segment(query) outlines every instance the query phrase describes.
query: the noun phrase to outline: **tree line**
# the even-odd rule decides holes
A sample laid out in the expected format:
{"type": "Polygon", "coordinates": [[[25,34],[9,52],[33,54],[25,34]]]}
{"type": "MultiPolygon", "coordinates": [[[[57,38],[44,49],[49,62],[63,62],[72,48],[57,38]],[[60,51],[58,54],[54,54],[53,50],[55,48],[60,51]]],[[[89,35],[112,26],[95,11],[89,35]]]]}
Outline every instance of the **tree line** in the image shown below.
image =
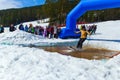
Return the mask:
{"type": "Polygon", "coordinates": [[[0,24],[4,24],[2,25],[7,26],[11,24],[15,24],[14,25],[24,22],[36,20],[44,17],[44,14],[42,13],[41,6],[36,6],[34,7],[29,7],[16,9],[12,9],[2,10],[0,12],[0,24]]]}
{"type": "MultiPolygon", "coordinates": [[[[14,24],[14,25],[24,22],[36,20],[40,19],[49,18],[50,18],[50,23],[53,23],[64,24],[66,21],[67,14],[78,4],[80,0],[46,0],[45,4],[43,5],[36,6],[30,7],[29,7],[14,9],[0,10],[0,24],[3,24],[5,26],[9,26],[10,24],[14,24]]],[[[91,22],[105,21],[110,20],[119,20],[120,18],[120,10],[119,8],[115,8],[113,9],[107,9],[103,10],[89,11],[87,12],[82,16],[78,19],[78,21],[91,22]]]]}

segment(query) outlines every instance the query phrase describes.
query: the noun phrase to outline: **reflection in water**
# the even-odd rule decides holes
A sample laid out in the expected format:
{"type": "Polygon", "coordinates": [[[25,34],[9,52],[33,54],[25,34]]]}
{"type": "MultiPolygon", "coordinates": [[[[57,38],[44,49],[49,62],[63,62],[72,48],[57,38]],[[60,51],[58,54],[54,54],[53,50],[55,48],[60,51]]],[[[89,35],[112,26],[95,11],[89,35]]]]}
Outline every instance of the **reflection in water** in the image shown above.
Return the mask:
{"type": "Polygon", "coordinates": [[[42,48],[47,51],[53,52],[57,52],[64,55],[68,55],[79,58],[92,59],[98,59],[96,60],[101,59],[108,59],[112,56],[117,53],[117,51],[113,51],[105,49],[101,49],[91,48],[84,48],[84,50],[80,51],[73,51],[68,48],[69,47],[64,47],[60,46],[62,47],[40,47],[38,48],[42,48]]]}

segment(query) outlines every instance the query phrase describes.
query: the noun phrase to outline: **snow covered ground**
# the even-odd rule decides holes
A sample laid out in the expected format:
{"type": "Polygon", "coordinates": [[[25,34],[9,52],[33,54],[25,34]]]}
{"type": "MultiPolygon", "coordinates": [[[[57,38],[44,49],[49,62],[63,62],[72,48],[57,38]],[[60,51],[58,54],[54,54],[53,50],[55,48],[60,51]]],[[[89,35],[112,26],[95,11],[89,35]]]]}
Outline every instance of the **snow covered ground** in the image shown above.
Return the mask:
{"type": "Polygon", "coordinates": [[[48,39],[41,36],[36,35],[23,31],[17,30],[13,32],[8,32],[8,30],[5,31],[7,32],[0,34],[0,44],[7,45],[18,45],[29,46],[33,45],[31,46],[61,46],[59,45],[64,46],[62,45],[66,46],[71,45],[75,44],[77,40],[75,39],[69,39],[65,40],[59,39],[48,39]],[[66,42],[66,45],[65,44],[66,42]]]}
{"type": "Polygon", "coordinates": [[[113,50],[120,50],[120,43],[119,45],[120,41],[120,36],[119,38],[120,33],[119,28],[120,30],[120,21],[118,20],[114,21],[109,21],[98,23],[96,24],[98,25],[97,29],[98,27],[96,35],[89,36],[91,37],[89,39],[91,40],[89,42],[92,46],[97,47],[105,48],[113,50]]]}
{"type": "MultiPolygon", "coordinates": [[[[45,27],[49,25],[48,21],[49,23],[49,18],[45,18],[47,19],[38,20],[27,22],[22,23],[24,26],[27,25],[29,26],[29,24],[33,24],[33,26],[40,26],[45,27]]],[[[15,26],[18,28],[19,26],[19,24],[15,26]]]]}
{"type": "MultiPolygon", "coordinates": [[[[66,40],[58,39],[46,39],[41,36],[38,36],[18,30],[13,32],[9,32],[8,33],[7,28],[5,33],[0,34],[0,80],[120,80],[120,67],[119,69],[120,63],[120,55],[113,57],[113,58],[106,61],[102,60],[89,60],[80,58],[76,58],[69,56],[62,55],[56,52],[48,52],[43,50],[43,49],[34,48],[26,47],[29,45],[42,46],[54,46],[58,44],[64,44],[69,45],[67,44],[74,45],[72,44],[78,41],[78,39],[70,39],[66,40]]],[[[119,38],[120,32],[120,21],[118,20],[116,21],[109,21],[105,22],[97,23],[98,27],[96,34],[89,37],[89,40],[86,40],[84,44],[85,45],[89,44],[90,45],[97,48],[105,48],[119,51],[120,49],[120,36],[119,38]]]]}

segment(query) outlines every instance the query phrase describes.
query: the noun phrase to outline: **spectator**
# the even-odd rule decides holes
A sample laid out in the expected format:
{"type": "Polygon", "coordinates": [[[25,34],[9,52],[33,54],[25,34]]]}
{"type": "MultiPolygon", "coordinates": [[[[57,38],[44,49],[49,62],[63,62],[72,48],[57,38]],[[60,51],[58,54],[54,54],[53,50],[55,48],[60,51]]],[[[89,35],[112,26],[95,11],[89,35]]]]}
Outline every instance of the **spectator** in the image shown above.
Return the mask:
{"type": "Polygon", "coordinates": [[[22,23],[19,25],[19,30],[20,30],[24,31],[24,27],[22,23]]]}
{"type": "Polygon", "coordinates": [[[33,33],[34,35],[35,30],[32,24],[29,24],[28,32],[33,33]]]}
{"type": "Polygon", "coordinates": [[[35,29],[35,34],[38,35],[39,35],[40,32],[39,27],[40,26],[36,26],[35,29]]]}
{"type": "Polygon", "coordinates": [[[9,31],[12,32],[16,30],[16,29],[12,23],[9,28],[9,31]]]}
{"type": "Polygon", "coordinates": [[[91,33],[95,34],[96,33],[97,25],[93,25],[93,32],[91,33]]]}
{"type": "Polygon", "coordinates": [[[49,38],[50,34],[50,26],[47,26],[46,31],[47,29],[47,38],[49,38]]]}
{"type": "Polygon", "coordinates": [[[3,33],[4,32],[4,28],[3,25],[0,25],[0,33],[3,33]]]}
{"type": "Polygon", "coordinates": [[[44,27],[43,37],[45,38],[47,35],[47,29],[46,28],[48,27],[44,27]]]}
{"type": "Polygon", "coordinates": [[[24,29],[27,33],[28,31],[28,27],[29,26],[25,25],[25,29],[24,29]]]}
{"type": "Polygon", "coordinates": [[[59,26],[57,29],[57,39],[61,31],[61,28],[59,26]]]}
{"type": "Polygon", "coordinates": [[[54,30],[53,26],[50,26],[50,37],[48,38],[53,38],[54,34],[54,30]]]}
{"type": "Polygon", "coordinates": [[[54,25],[53,28],[54,28],[53,32],[54,30],[54,34],[53,34],[55,39],[56,37],[57,39],[57,26],[54,25]]]}
{"type": "Polygon", "coordinates": [[[39,35],[43,36],[44,30],[44,28],[40,26],[39,27],[39,32],[40,30],[39,35]]]}

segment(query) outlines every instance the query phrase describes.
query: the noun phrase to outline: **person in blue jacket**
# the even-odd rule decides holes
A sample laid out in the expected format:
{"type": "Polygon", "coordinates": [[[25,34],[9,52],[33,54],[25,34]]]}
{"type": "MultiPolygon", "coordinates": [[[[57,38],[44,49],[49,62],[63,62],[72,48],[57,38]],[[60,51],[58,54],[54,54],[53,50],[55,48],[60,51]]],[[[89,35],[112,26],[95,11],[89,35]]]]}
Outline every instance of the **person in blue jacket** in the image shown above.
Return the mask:
{"type": "Polygon", "coordinates": [[[25,26],[24,30],[27,32],[28,32],[29,27],[26,25],[25,26]]]}
{"type": "Polygon", "coordinates": [[[0,25],[0,33],[3,33],[4,32],[4,28],[3,25],[0,25]]]}
{"type": "Polygon", "coordinates": [[[19,30],[20,30],[24,31],[24,27],[22,23],[19,25],[19,30]]]}

